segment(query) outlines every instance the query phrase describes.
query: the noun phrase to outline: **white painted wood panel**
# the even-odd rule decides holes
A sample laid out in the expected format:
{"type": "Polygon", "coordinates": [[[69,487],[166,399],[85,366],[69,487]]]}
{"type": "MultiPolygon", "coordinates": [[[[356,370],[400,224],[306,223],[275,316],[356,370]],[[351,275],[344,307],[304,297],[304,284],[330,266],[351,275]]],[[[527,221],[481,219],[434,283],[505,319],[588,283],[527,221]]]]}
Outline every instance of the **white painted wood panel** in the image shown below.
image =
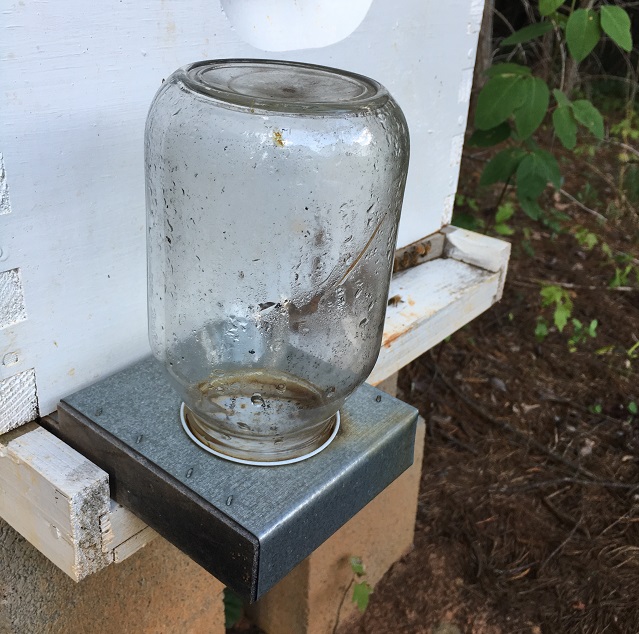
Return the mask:
{"type": "Polygon", "coordinates": [[[0,146],[6,170],[2,170],[0,229],[0,271],[20,269],[27,319],[0,329],[0,359],[9,352],[16,363],[0,367],[2,379],[34,368],[41,414],[53,411],[59,398],[137,360],[148,352],[146,325],[143,155],[143,131],[147,108],[161,80],[181,65],[198,59],[237,56],[281,58],[338,66],[375,77],[388,86],[406,113],[412,137],[412,158],[399,242],[402,246],[435,231],[451,217],[483,0],[451,0],[444,2],[374,0],[362,23],[344,40],[323,48],[269,54],[243,42],[231,27],[216,0],[171,1],[107,0],[99,2],[41,0],[37,2],[5,2],[0,15],[0,92],[3,102],[0,124],[0,146]]]}

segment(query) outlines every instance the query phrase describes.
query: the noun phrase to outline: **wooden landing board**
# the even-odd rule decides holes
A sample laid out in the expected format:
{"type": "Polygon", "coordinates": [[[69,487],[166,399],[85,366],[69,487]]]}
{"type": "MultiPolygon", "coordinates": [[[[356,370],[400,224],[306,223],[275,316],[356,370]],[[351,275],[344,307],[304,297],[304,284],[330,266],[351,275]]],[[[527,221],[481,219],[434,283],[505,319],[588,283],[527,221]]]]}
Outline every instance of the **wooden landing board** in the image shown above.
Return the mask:
{"type": "Polygon", "coordinates": [[[387,309],[382,345],[377,363],[367,381],[375,385],[403,367],[472,320],[501,298],[510,251],[510,243],[454,227],[447,227],[441,232],[445,239],[443,247],[444,257],[434,259],[394,275],[390,287],[389,295],[391,302],[387,309]]]}

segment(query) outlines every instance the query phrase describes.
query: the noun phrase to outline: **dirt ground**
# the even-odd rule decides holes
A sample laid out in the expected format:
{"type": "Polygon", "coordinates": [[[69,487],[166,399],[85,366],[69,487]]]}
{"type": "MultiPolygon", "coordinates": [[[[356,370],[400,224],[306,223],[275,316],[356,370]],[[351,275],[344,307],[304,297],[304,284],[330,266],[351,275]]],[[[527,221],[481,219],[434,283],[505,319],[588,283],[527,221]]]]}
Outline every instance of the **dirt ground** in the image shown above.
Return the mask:
{"type": "MultiPolygon", "coordinates": [[[[564,165],[566,191],[579,192],[583,205],[608,216],[606,222],[563,196],[548,194],[544,207],[566,214],[558,233],[517,213],[514,219],[513,252],[503,299],[493,308],[402,371],[399,397],[417,407],[428,424],[414,550],[393,566],[374,591],[368,608],[358,623],[339,630],[341,634],[639,634],[639,418],[631,404],[639,404],[639,342],[639,280],[632,276],[617,290],[609,285],[618,267],[604,251],[630,254],[626,260],[639,266],[639,216],[628,200],[624,212],[608,205],[617,195],[610,174],[615,174],[615,152],[603,149],[595,156],[579,157],[564,165]],[[588,337],[569,350],[570,324],[562,334],[552,327],[542,342],[534,334],[539,315],[552,322],[552,311],[541,307],[540,290],[542,282],[563,284],[574,305],[573,316],[585,324],[598,319],[597,338],[588,337]],[[598,244],[590,250],[575,238],[576,227],[586,228],[598,236],[598,244]]],[[[466,152],[459,189],[467,198],[477,192],[477,180],[485,158],[466,152]]],[[[479,211],[463,209],[486,221],[488,233],[494,216],[495,191],[476,201],[479,211]]],[[[246,625],[238,631],[258,631],[246,625]]]]}
{"type": "MultiPolygon", "coordinates": [[[[623,290],[608,286],[616,267],[602,256],[601,244],[630,255],[637,264],[639,237],[637,214],[630,208],[603,223],[592,214],[556,195],[545,201],[570,217],[558,235],[517,214],[511,264],[502,302],[405,369],[400,376],[400,397],[418,407],[428,426],[414,550],[394,567],[379,584],[361,621],[340,634],[432,633],[437,634],[591,634],[639,632],[639,416],[631,412],[639,401],[639,357],[631,348],[639,339],[639,285],[634,277],[623,290]],[[533,334],[539,314],[551,319],[551,311],[541,308],[539,280],[564,284],[574,304],[573,315],[583,323],[598,319],[597,335],[569,350],[570,326],[563,334],[552,330],[541,343],[533,334]],[[576,224],[593,230],[599,237],[599,244],[590,251],[580,245],[573,234],[576,224]],[[523,248],[525,226],[529,242],[523,248]]],[[[603,213],[614,192],[608,181],[589,172],[584,160],[606,163],[606,154],[576,161],[568,172],[565,187],[583,188],[584,176],[599,198],[598,207],[603,213]]],[[[472,193],[480,168],[466,157],[460,186],[472,193]]],[[[495,211],[482,212],[488,222],[495,211]]]]}

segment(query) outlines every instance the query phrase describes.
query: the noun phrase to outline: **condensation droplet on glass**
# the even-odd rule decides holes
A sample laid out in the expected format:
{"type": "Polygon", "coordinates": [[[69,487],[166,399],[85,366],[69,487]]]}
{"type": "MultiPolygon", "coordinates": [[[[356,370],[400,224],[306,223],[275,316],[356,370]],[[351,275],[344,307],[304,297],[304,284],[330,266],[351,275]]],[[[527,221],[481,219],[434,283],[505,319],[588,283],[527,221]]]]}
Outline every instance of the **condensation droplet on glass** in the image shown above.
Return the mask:
{"type": "Polygon", "coordinates": [[[265,401],[263,397],[258,393],[256,393],[252,395],[251,400],[252,403],[257,406],[265,407],[265,401]]]}

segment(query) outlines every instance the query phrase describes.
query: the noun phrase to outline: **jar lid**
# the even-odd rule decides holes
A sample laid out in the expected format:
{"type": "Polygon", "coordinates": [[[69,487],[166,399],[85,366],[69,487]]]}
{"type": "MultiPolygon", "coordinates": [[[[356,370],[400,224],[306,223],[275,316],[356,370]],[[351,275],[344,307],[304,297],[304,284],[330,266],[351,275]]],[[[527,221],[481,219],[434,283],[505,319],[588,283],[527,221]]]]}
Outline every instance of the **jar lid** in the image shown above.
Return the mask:
{"type": "Polygon", "coordinates": [[[284,61],[243,59],[224,59],[198,62],[184,67],[178,71],[180,78],[187,87],[195,91],[231,105],[284,113],[339,113],[379,107],[388,100],[388,92],[381,84],[364,76],[333,68],[308,64],[284,61]]]}

